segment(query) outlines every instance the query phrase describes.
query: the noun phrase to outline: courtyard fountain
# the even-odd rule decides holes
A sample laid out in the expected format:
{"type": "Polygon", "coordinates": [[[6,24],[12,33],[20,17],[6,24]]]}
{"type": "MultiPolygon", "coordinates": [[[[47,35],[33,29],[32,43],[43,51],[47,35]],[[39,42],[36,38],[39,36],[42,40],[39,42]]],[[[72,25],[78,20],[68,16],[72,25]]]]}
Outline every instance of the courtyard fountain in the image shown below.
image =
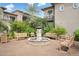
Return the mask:
{"type": "Polygon", "coordinates": [[[34,44],[37,43],[44,43],[45,41],[45,43],[49,41],[50,39],[46,37],[43,36],[43,30],[42,26],[37,26],[36,29],[36,37],[32,37],[28,38],[29,41],[34,44]]]}

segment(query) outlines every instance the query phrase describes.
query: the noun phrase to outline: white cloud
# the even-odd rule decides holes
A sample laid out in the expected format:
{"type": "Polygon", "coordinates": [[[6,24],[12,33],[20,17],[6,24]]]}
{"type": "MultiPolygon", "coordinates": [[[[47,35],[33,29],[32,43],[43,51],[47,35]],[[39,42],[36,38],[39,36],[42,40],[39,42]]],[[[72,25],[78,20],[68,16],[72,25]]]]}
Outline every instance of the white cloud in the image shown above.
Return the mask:
{"type": "Polygon", "coordinates": [[[38,6],[41,6],[47,4],[45,3],[39,3],[38,6]]]}
{"type": "Polygon", "coordinates": [[[13,4],[9,4],[4,7],[8,9],[6,11],[8,12],[12,12],[15,8],[15,6],[13,4]]]}

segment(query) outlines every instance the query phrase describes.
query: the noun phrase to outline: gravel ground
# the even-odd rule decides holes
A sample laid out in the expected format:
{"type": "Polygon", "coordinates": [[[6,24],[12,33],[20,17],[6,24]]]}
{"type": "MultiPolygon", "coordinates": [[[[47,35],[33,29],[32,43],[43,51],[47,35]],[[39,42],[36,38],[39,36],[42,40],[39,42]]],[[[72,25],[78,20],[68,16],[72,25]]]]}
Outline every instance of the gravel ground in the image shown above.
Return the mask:
{"type": "Polygon", "coordinates": [[[78,56],[79,54],[79,50],[75,49],[74,47],[70,48],[69,53],[67,53],[63,51],[58,51],[57,47],[58,48],[59,47],[59,43],[58,40],[51,40],[45,43],[34,43],[30,44],[32,43],[30,42],[26,39],[24,40],[17,40],[19,41],[14,40],[7,43],[2,43],[4,44],[0,43],[0,56],[68,56],[66,55],[71,56],[78,56]]]}

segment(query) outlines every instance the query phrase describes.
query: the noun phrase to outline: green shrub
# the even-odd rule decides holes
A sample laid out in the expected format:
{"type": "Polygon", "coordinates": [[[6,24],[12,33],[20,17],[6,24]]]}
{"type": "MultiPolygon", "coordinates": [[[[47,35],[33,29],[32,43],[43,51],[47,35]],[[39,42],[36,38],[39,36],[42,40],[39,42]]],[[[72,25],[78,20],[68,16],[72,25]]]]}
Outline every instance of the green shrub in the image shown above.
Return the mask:
{"type": "Polygon", "coordinates": [[[75,41],[79,41],[79,29],[77,29],[74,33],[75,37],[75,41]]]}
{"type": "Polygon", "coordinates": [[[18,32],[22,33],[20,32],[25,32],[27,28],[27,23],[20,21],[14,21],[11,25],[12,32],[13,31],[18,32]]]}
{"type": "Polygon", "coordinates": [[[31,24],[29,24],[28,26],[27,24],[27,29],[25,29],[25,33],[26,31],[30,37],[30,35],[31,32],[35,33],[36,29],[35,28],[31,26],[31,24]]]}
{"type": "Polygon", "coordinates": [[[9,39],[13,39],[14,37],[14,32],[10,31],[12,32],[8,32],[8,37],[9,39]]]}
{"type": "Polygon", "coordinates": [[[53,32],[54,27],[53,22],[48,22],[48,24],[49,32],[53,32]]]}
{"type": "Polygon", "coordinates": [[[44,33],[51,31],[49,30],[51,29],[47,26],[48,27],[44,27],[44,33]]]}
{"type": "Polygon", "coordinates": [[[63,27],[57,27],[52,31],[57,34],[57,36],[63,35],[67,33],[66,29],[63,27]]]}
{"type": "Polygon", "coordinates": [[[21,33],[25,32],[29,35],[31,32],[35,32],[35,28],[32,27],[31,24],[27,23],[29,22],[19,21],[14,21],[11,25],[11,31],[13,32],[17,32],[21,33]]]}
{"type": "Polygon", "coordinates": [[[0,32],[2,32],[6,30],[8,30],[8,28],[0,19],[0,32]]]}
{"type": "Polygon", "coordinates": [[[52,26],[47,26],[45,27],[44,28],[44,33],[51,32],[52,34],[54,27],[52,26]]]}
{"type": "Polygon", "coordinates": [[[46,33],[47,32],[52,32],[54,28],[53,22],[48,22],[47,20],[46,25],[44,28],[44,32],[46,33]]]}

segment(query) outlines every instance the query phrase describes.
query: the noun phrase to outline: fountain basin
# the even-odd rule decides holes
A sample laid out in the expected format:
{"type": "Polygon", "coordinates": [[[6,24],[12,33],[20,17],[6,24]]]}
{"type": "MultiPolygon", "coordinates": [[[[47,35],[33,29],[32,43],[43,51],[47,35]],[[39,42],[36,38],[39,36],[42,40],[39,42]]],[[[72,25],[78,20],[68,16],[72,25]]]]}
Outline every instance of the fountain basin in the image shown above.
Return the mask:
{"type": "Polygon", "coordinates": [[[44,37],[42,37],[42,40],[38,40],[37,37],[32,37],[28,38],[29,42],[28,43],[32,45],[48,45],[49,44],[49,40],[51,39],[44,37]]]}
{"type": "Polygon", "coordinates": [[[38,40],[38,38],[36,37],[31,37],[27,39],[31,42],[46,42],[50,40],[49,38],[43,37],[42,36],[42,40],[38,40]]]}

